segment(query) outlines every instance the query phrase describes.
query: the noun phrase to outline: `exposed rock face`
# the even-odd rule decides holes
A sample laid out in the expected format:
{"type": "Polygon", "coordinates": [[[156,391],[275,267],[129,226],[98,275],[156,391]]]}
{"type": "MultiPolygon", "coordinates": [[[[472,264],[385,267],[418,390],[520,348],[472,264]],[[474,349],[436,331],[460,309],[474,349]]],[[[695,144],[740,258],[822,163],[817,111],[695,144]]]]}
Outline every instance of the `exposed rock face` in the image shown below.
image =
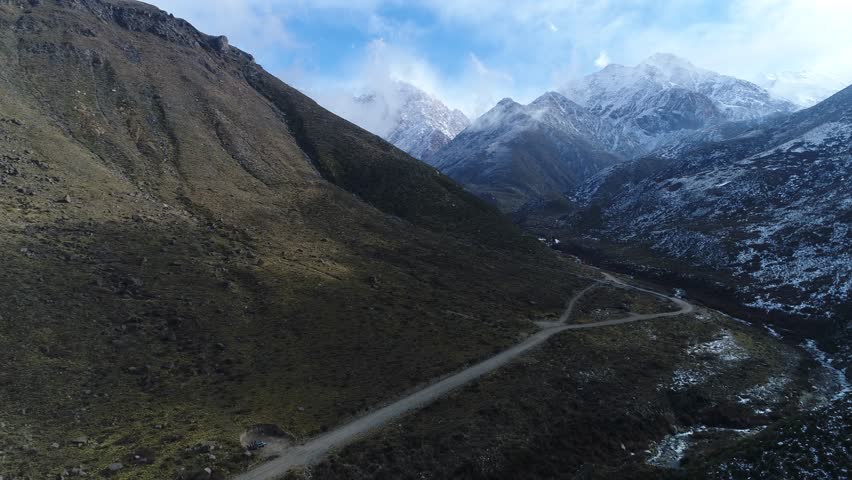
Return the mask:
{"type": "Polygon", "coordinates": [[[0,5],[6,5],[13,6],[19,8],[26,8],[38,6],[41,4],[41,0],[0,0],[0,5]]]}
{"type": "Polygon", "coordinates": [[[219,36],[217,37],[213,37],[211,42],[214,49],[220,52],[226,52],[229,48],[229,39],[225,36],[219,36]]]}
{"type": "MultiPolygon", "coordinates": [[[[212,37],[202,34],[187,22],[152,6],[131,0],[54,0],[59,7],[86,12],[92,14],[102,22],[113,22],[123,28],[133,32],[145,32],[155,34],[170,42],[187,47],[197,47],[201,45],[208,45],[216,51],[223,53],[237,49],[230,49],[227,37],[222,36],[212,37]]],[[[42,5],[41,0],[0,0],[0,4],[6,4],[20,8],[30,8],[42,5]]],[[[30,31],[34,28],[33,18],[24,16],[18,22],[29,22],[30,31]]],[[[251,56],[241,51],[235,51],[236,55],[251,59],[251,56]]]]}

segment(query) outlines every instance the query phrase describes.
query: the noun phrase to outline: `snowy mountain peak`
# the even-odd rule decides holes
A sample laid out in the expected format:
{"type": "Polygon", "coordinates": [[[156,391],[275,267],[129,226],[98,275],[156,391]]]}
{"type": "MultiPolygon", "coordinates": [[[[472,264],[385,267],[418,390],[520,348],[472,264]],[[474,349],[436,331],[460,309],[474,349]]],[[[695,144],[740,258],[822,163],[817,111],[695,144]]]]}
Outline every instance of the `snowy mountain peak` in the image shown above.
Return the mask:
{"type": "Polygon", "coordinates": [[[496,105],[502,107],[519,105],[519,104],[509,97],[505,97],[496,105]]]}
{"type": "Polygon", "coordinates": [[[738,287],[737,295],[749,306],[763,310],[825,318],[838,305],[848,304],[852,290],[852,230],[849,225],[852,209],[848,183],[852,170],[852,86],[811,108],[754,122],[728,123],[712,136],[700,135],[686,140],[684,146],[670,154],[620,164],[583,183],[570,198],[588,212],[563,224],[567,232],[582,238],[605,238],[607,242],[640,245],[689,266],[688,278],[705,269],[713,271],[712,282],[718,282],[717,274],[728,275],[738,287]]]}
{"type": "Polygon", "coordinates": [[[602,147],[602,143],[613,144],[606,138],[599,138],[599,134],[606,135],[612,129],[601,126],[606,122],[557,92],[548,92],[528,105],[522,105],[510,99],[505,99],[483,115],[431,159],[430,163],[474,192],[493,202],[506,211],[515,211],[530,200],[560,194],[600,170],[622,160],[602,147]]]}
{"type": "Polygon", "coordinates": [[[724,78],[734,80],[730,77],[726,77],[705,69],[699,68],[687,60],[669,53],[657,53],[644,61],[636,68],[646,75],[650,76],[665,85],[677,86],[694,91],[699,90],[701,83],[718,81],[724,78]]]}
{"type": "Polygon", "coordinates": [[[752,83],[697,67],[687,60],[671,54],[660,53],[652,56],[635,67],[611,65],[598,72],[570,82],[562,91],[565,96],[597,115],[613,123],[618,134],[618,152],[629,157],[645,154],[661,144],[695,130],[728,121],[752,120],[776,113],[792,112],[797,108],[793,103],[774,97],[764,89],[752,83]]]}
{"type": "Polygon", "coordinates": [[[582,108],[582,107],[561,94],[553,91],[551,91],[544,94],[532,102],[529,106],[538,107],[556,107],[563,108],[567,107],[576,108],[582,108]]]}
{"type": "Polygon", "coordinates": [[[656,53],[642,62],[642,65],[652,66],[664,71],[671,71],[679,69],[686,70],[705,71],[700,69],[687,60],[670,53],[656,53]]]}
{"type": "Polygon", "coordinates": [[[610,130],[602,127],[606,120],[600,119],[581,106],[562,95],[556,92],[547,92],[524,108],[527,114],[536,121],[547,124],[552,127],[564,130],[567,133],[577,134],[592,142],[599,142],[605,140],[599,137],[600,132],[610,130]]]}
{"type": "Polygon", "coordinates": [[[510,98],[504,98],[494,107],[475,120],[466,130],[480,130],[478,131],[497,129],[510,122],[515,124],[528,122],[529,118],[524,106],[516,102],[510,98]]]}
{"type": "MultiPolygon", "coordinates": [[[[538,98],[528,105],[522,105],[509,98],[504,99],[493,108],[481,116],[470,126],[468,130],[484,130],[507,129],[518,131],[527,128],[539,128],[545,125],[550,128],[565,128],[568,124],[570,132],[577,133],[578,129],[574,125],[591,122],[597,124],[598,120],[585,109],[557,92],[548,92],[538,98]]],[[[587,128],[584,133],[591,135],[592,129],[587,128]]]]}
{"type": "Polygon", "coordinates": [[[411,155],[425,161],[451,140],[469,125],[470,121],[461,111],[451,109],[433,96],[408,83],[402,82],[393,82],[381,91],[371,91],[356,97],[356,108],[351,112],[338,112],[344,117],[384,138],[411,155]]]}

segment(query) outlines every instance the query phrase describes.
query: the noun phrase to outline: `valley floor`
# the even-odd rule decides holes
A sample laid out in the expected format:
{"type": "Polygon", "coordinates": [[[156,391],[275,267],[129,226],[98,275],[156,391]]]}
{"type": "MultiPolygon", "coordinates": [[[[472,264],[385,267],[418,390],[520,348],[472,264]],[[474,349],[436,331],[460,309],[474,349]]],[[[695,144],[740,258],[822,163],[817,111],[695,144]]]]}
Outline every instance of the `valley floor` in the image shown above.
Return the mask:
{"type": "MultiPolygon", "coordinates": [[[[719,479],[747,462],[735,460],[738,446],[777,440],[781,422],[815,416],[814,410],[825,407],[830,390],[812,384],[822,370],[806,354],[767,333],[709,309],[694,307],[682,300],[626,285],[607,274],[608,281],[593,284],[573,297],[563,318],[538,324],[545,329],[510,351],[458,374],[371,415],[357,429],[350,424],[284,454],[238,479],[273,479],[290,470],[290,478],[607,478],[697,478],[712,470],[719,479]],[[350,446],[338,449],[381,423],[386,427],[350,446]],[[416,399],[417,407],[435,399],[420,412],[401,418],[416,399]],[[543,345],[499,369],[495,369],[539,343],[543,345]],[[472,384],[447,396],[443,394],[463,382],[472,384]],[[328,451],[333,455],[316,465],[307,465],[328,451]],[[660,313],[618,313],[653,310],[660,313]]],[[[841,474],[842,465],[828,463],[829,475],[841,474]]],[[[725,478],[747,478],[755,472],[746,470],[725,478]]]]}
{"type": "Polygon", "coordinates": [[[545,342],[554,335],[571,330],[583,330],[631,323],[646,320],[684,315],[693,312],[694,306],[682,300],[671,297],[661,297],[679,306],[677,311],[650,314],[630,313],[624,317],[577,324],[568,324],[577,305],[589,291],[603,285],[649,293],[653,292],[630,286],[608,274],[604,274],[605,280],[595,282],[570,299],[565,312],[558,321],[538,323],[542,329],[517,345],[469,368],[439,381],[402,399],[310,441],[304,444],[287,449],[275,448],[283,452],[279,457],[243,475],[238,476],[237,480],[272,480],[294,468],[308,465],[332,449],[340,447],[364,435],[397,419],[410,411],[421,408],[437,400],[452,391],[474,381],[503,366],[545,342]]]}

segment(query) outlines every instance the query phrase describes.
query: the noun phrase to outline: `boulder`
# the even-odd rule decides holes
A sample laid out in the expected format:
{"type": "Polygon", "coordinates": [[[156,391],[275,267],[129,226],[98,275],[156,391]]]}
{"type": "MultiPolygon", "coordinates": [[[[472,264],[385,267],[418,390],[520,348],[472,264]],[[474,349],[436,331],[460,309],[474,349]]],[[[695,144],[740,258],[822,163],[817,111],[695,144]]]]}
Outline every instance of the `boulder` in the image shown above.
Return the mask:
{"type": "Polygon", "coordinates": [[[229,39],[225,36],[216,36],[218,37],[213,37],[211,41],[211,45],[216,51],[221,52],[226,52],[230,47],[229,43],[229,39]]]}

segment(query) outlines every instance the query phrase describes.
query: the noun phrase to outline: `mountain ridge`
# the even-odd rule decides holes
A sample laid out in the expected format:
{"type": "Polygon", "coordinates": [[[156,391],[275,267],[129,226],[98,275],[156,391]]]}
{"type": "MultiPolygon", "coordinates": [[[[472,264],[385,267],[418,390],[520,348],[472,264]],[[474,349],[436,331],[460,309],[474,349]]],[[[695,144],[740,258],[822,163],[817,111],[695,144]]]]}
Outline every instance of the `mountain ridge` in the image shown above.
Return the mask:
{"type": "Polygon", "coordinates": [[[558,92],[547,92],[526,106],[505,98],[445,146],[427,162],[506,211],[522,211],[524,203],[560,196],[559,190],[572,188],[600,170],[626,159],[635,159],[661,149],[672,152],[700,138],[724,139],[738,130],[737,124],[748,126],[760,123],[772,115],[779,115],[796,110],[791,103],[775,99],[766,91],[754,84],[696,67],[686,60],[669,54],[656,54],[634,68],[612,64],[565,87],[558,92]]]}

